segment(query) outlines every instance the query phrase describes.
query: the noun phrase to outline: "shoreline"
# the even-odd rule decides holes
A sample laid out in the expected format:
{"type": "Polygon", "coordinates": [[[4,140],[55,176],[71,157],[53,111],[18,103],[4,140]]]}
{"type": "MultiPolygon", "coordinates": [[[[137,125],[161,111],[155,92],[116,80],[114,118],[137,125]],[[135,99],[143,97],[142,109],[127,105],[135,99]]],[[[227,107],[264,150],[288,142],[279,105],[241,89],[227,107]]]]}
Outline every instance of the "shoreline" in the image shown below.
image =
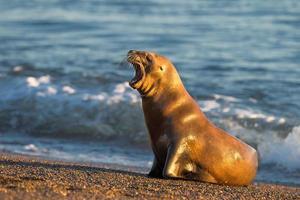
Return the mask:
{"type": "Polygon", "coordinates": [[[14,154],[0,152],[0,199],[60,199],[64,198],[73,199],[89,199],[93,198],[106,199],[200,199],[295,199],[300,198],[300,187],[288,186],[263,183],[254,183],[246,187],[227,186],[184,180],[168,180],[164,179],[148,178],[142,168],[127,167],[110,164],[94,163],[80,163],[45,159],[40,157],[14,154]]]}

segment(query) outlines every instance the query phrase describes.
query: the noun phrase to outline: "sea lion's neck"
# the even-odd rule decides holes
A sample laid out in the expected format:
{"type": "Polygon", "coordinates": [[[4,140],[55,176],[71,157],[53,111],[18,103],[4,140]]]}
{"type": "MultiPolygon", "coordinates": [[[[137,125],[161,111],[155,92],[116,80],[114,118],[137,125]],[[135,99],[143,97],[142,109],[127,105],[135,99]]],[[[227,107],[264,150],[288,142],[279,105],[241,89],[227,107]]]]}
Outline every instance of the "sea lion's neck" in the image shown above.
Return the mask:
{"type": "Polygon", "coordinates": [[[158,110],[155,112],[159,111],[159,113],[163,112],[170,104],[174,104],[179,98],[184,98],[185,96],[189,96],[189,95],[180,79],[176,83],[168,84],[162,83],[162,86],[158,86],[152,93],[154,95],[141,95],[143,103],[155,105],[160,105],[158,110]]]}
{"type": "Polygon", "coordinates": [[[189,97],[189,95],[188,93],[182,84],[177,84],[179,85],[173,85],[169,87],[165,87],[161,90],[156,93],[156,95],[147,99],[147,97],[142,99],[147,101],[147,100],[154,104],[156,104],[160,105],[159,108],[161,113],[165,113],[166,109],[169,109],[170,106],[173,106],[179,102],[177,101],[181,101],[184,99],[189,97]]]}

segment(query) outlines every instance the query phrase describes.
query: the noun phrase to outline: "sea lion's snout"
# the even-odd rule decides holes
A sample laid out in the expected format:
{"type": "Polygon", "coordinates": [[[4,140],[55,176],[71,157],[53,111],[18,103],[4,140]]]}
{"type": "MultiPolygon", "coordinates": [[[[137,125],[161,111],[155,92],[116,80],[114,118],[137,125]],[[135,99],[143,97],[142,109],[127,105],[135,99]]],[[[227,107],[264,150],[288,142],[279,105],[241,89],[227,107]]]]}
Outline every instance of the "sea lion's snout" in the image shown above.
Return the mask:
{"type": "MultiPolygon", "coordinates": [[[[145,58],[148,53],[144,51],[133,50],[129,50],[127,54],[127,58],[137,58],[141,59],[145,58]]],[[[131,61],[129,60],[128,60],[129,62],[131,61]]]]}
{"type": "Polygon", "coordinates": [[[129,50],[128,52],[128,56],[130,54],[133,54],[137,52],[136,50],[129,50]]]}

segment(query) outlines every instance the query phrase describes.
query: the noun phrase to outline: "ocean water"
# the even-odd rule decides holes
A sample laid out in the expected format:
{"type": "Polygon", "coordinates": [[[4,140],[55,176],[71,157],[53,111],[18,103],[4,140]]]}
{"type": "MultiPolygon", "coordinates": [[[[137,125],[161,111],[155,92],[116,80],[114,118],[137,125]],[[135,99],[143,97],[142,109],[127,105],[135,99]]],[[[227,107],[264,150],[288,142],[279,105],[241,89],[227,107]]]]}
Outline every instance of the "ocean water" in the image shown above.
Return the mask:
{"type": "Polygon", "coordinates": [[[205,113],[215,124],[251,145],[259,151],[260,165],[256,181],[296,185],[300,186],[300,4],[299,0],[273,1],[269,0],[263,1],[256,0],[216,1],[204,0],[200,1],[158,0],[143,1],[133,0],[126,1],[112,0],[108,1],[56,0],[12,0],[8,1],[0,0],[0,150],[10,152],[83,162],[117,163],[122,165],[143,167],[146,171],[151,167],[152,155],[144,122],[139,95],[129,87],[127,81],[132,78],[133,70],[120,64],[129,49],[134,49],[155,51],[168,57],[174,62],[186,87],[205,113]]]}

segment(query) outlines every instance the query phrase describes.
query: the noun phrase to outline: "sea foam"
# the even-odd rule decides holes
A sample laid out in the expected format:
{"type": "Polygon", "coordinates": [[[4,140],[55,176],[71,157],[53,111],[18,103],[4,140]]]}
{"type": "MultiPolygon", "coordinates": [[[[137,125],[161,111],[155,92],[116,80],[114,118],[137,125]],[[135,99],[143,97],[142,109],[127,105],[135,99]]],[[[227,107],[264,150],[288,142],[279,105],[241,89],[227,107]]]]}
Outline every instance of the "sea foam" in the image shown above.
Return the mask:
{"type": "Polygon", "coordinates": [[[283,139],[280,139],[276,137],[271,137],[260,144],[259,144],[258,148],[261,154],[263,163],[274,163],[281,166],[285,167],[291,170],[300,169],[300,126],[298,126],[293,128],[293,130],[289,133],[287,137],[283,139]]]}

